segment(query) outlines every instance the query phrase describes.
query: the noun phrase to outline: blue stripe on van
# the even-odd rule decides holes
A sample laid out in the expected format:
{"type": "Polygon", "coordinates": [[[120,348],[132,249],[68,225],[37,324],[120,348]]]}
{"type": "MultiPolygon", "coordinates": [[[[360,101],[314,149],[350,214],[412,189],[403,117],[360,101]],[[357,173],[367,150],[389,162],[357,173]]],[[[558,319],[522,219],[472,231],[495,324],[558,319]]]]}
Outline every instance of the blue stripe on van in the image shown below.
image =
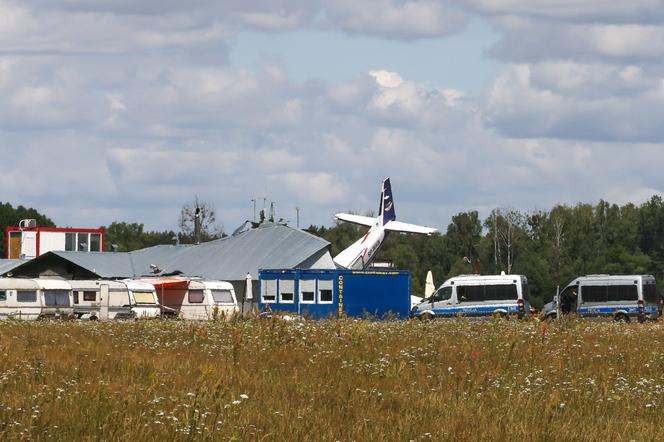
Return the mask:
{"type": "Polygon", "coordinates": [[[518,305],[496,305],[479,307],[455,307],[440,309],[434,309],[431,311],[437,315],[446,316],[451,316],[459,314],[489,314],[493,313],[497,310],[504,310],[510,312],[518,313],[518,305]]]}
{"type": "MultiPolygon", "coordinates": [[[[623,306],[592,307],[585,307],[577,309],[577,313],[582,314],[612,314],[620,311],[623,312],[638,314],[639,312],[638,306],[627,306],[623,305],[623,306]]],[[[644,313],[658,313],[658,307],[656,306],[648,305],[644,307],[644,313]]]]}

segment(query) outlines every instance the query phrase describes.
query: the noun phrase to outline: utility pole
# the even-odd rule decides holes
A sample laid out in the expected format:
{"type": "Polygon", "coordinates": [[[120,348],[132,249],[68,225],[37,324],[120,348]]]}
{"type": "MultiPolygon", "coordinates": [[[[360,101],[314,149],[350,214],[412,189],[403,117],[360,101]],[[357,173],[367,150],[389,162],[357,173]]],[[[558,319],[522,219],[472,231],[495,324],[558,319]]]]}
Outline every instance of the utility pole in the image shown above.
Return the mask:
{"type": "Polygon", "coordinates": [[[253,204],[253,221],[255,224],[256,220],[256,199],[254,198],[252,198],[251,201],[253,204]]]}
{"type": "Polygon", "coordinates": [[[300,208],[297,206],[295,207],[296,211],[296,226],[299,230],[300,227],[299,222],[299,216],[300,208]]]}

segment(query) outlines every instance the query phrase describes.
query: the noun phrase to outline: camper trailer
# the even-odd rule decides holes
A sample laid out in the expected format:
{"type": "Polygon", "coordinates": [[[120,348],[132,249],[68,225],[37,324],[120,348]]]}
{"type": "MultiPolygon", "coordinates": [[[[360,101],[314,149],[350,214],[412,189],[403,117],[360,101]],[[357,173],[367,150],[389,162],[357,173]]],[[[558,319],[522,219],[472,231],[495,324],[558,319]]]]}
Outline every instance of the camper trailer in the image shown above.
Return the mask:
{"type": "Polygon", "coordinates": [[[160,278],[143,280],[153,285],[156,290],[159,301],[162,307],[163,316],[169,316],[195,320],[205,320],[228,317],[239,311],[233,287],[230,282],[182,278],[160,278]]]}
{"type": "Polygon", "coordinates": [[[72,280],[70,283],[73,291],[74,313],[78,318],[94,320],[101,319],[123,319],[154,318],[160,314],[160,309],[153,286],[144,282],[132,280],[115,281],[111,280],[72,280]]]}
{"type": "Polygon", "coordinates": [[[73,312],[73,301],[69,284],[63,280],[8,278],[0,278],[0,319],[6,319],[11,318],[29,320],[48,318],[69,318],[73,312]]]}

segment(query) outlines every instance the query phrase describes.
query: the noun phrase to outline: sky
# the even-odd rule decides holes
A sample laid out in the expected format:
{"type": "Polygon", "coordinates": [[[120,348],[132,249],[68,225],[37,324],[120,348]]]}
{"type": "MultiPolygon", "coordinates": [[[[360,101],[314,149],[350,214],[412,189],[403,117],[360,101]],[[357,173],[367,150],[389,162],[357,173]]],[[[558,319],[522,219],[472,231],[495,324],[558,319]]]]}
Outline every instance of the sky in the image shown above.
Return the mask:
{"type": "Polygon", "coordinates": [[[512,208],[527,211],[580,202],[642,203],[664,188],[664,0],[536,0],[0,0],[0,148],[3,154],[0,201],[34,207],[61,226],[96,227],[118,221],[143,223],[148,230],[176,229],[180,208],[197,197],[215,208],[219,225],[229,232],[253,215],[253,201],[275,201],[277,217],[296,223],[296,206],[300,211],[300,226],[332,225],[334,212],[376,212],[381,180],[391,176],[397,219],[445,229],[455,213],[477,209],[484,217],[492,208],[512,208]]]}

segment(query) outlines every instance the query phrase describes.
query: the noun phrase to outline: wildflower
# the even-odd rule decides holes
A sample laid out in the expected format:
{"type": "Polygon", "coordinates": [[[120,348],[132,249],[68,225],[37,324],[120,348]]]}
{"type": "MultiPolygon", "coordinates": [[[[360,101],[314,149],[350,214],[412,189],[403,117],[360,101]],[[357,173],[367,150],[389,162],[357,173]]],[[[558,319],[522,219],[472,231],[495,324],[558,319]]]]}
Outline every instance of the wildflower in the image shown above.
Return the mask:
{"type": "Polygon", "coordinates": [[[240,397],[241,399],[245,400],[249,398],[249,396],[245,394],[241,394],[240,397]]]}

